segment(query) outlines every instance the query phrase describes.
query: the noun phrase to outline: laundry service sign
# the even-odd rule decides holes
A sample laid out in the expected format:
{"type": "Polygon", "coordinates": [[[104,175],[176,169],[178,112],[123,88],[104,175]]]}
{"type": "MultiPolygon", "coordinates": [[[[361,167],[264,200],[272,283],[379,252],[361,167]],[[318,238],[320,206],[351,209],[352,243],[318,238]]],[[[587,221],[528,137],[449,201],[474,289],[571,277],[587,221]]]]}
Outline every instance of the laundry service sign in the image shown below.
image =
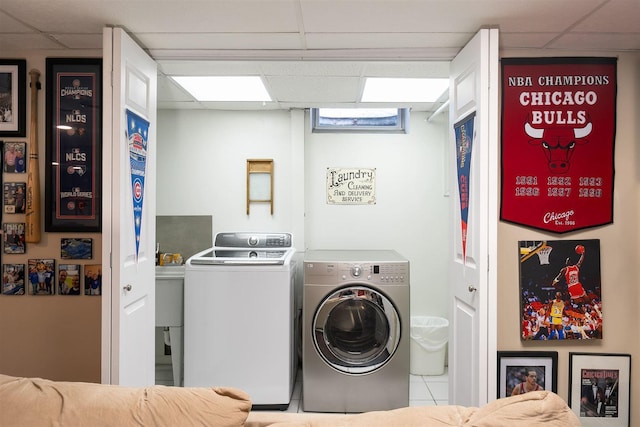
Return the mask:
{"type": "Polygon", "coordinates": [[[327,204],[366,205],[372,205],[376,203],[376,193],[375,189],[376,177],[376,168],[327,168],[326,174],[327,196],[327,204]]]}
{"type": "Polygon", "coordinates": [[[616,110],[616,59],[599,57],[573,58],[502,58],[502,121],[501,164],[502,179],[501,220],[556,233],[562,233],[613,223],[614,149],[616,110]]]}

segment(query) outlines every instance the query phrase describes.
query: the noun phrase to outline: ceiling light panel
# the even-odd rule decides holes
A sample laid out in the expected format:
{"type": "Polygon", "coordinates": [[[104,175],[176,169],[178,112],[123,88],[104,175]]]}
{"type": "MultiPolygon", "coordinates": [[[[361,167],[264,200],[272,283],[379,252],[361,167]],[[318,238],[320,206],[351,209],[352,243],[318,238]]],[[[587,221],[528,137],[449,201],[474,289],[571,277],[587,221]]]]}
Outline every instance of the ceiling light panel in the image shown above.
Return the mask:
{"type": "Polygon", "coordinates": [[[248,101],[255,101],[270,102],[271,98],[259,76],[170,76],[174,80],[199,101],[237,101],[241,102],[248,101]]]}
{"type": "Polygon", "coordinates": [[[448,88],[449,80],[444,78],[431,79],[413,78],[367,78],[366,80],[361,102],[434,102],[440,98],[448,88]]]}

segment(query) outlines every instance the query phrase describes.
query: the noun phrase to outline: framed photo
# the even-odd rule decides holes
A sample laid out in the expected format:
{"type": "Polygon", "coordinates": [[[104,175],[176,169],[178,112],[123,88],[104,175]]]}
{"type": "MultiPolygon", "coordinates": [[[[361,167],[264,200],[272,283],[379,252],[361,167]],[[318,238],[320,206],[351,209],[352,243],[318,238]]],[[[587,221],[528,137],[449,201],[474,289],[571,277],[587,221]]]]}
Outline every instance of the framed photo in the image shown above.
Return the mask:
{"type": "Polygon", "coordinates": [[[582,426],[630,426],[630,380],[631,358],[630,354],[579,353],[569,352],[569,405],[573,411],[579,418],[582,426]]]}
{"type": "Polygon", "coordinates": [[[600,261],[600,241],[595,239],[574,240],[519,241],[520,278],[520,339],[547,342],[554,340],[600,340],[603,336],[603,309],[600,261]]]}
{"type": "Polygon", "coordinates": [[[27,159],[26,150],[26,142],[5,142],[3,145],[3,171],[6,173],[26,173],[26,163],[27,159]]]}
{"type": "Polygon", "coordinates": [[[3,223],[3,243],[4,253],[11,254],[25,254],[25,223],[3,223]]]}
{"type": "Polygon", "coordinates": [[[24,214],[26,205],[26,183],[22,182],[8,182],[3,184],[3,191],[4,213],[13,214],[24,214]]]}
{"type": "Polygon", "coordinates": [[[98,232],[101,228],[102,109],[102,60],[91,58],[72,59],[56,58],[46,58],[47,73],[46,112],[45,225],[45,230],[49,232],[98,232]]]}
{"type": "Polygon", "coordinates": [[[0,137],[26,137],[26,60],[0,59],[0,137]]]}
{"type": "Polygon", "coordinates": [[[55,260],[51,259],[29,259],[28,263],[30,295],[55,295],[55,260]]]}
{"type": "Polygon", "coordinates": [[[526,351],[522,352],[512,351],[498,351],[498,390],[497,397],[501,398],[533,391],[544,390],[550,390],[557,394],[557,375],[558,353],[554,351],[526,351]]]}
{"type": "Polygon", "coordinates": [[[101,295],[101,284],[102,286],[101,277],[101,264],[88,264],[84,266],[84,283],[85,295],[101,295]]]}
{"type": "Polygon", "coordinates": [[[81,267],[79,264],[60,264],[58,274],[58,295],[80,295],[81,293],[80,275],[81,267]]]}
{"type": "Polygon", "coordinates": [[[61,259],[92,259],[92,243],[93,239],[89,238],[61,238],[61,259]]]}
{"type": "Polygon", "coordinates": [[[25,285],[24,264],[3,264],[3,276],[2,295],[25,295],[25,285]]]}

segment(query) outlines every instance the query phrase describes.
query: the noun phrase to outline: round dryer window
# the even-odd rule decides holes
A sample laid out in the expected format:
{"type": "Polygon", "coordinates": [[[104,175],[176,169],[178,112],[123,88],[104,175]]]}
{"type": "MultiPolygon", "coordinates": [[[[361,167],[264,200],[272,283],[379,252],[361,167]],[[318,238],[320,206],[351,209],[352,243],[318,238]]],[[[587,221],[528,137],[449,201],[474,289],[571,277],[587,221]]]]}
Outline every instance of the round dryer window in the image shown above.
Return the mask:
{"type": "Polygon", "coordinates": [[[400,341],[401,328],[400,317],[394,305],[384,294],[364,286],[348,286],[334,291],[322,300],[318,307],[313,320],[313,338],[316,349],[325,362],[335,369],[344,373],[359,374],[371,372],[381,367],[389,361],[395,352],[400,341]]]}

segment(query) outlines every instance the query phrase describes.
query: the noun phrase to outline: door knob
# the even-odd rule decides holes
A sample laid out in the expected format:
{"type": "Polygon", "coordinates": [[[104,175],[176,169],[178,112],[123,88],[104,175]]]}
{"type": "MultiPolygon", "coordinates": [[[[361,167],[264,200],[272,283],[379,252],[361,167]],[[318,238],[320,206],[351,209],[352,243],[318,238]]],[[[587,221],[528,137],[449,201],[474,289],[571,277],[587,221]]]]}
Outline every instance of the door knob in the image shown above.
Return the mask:
{"type": "Polygon", "coordinates": [[[471,292],[475,292],[477,289],[477,288],[471,285],[468,286],[468,290],[471,294],[471,292]]]}
{"type": "Polygon", "coordinates": [[[123,290],[127,292],[131,291],[132,289],[132,285],[130,284],[126,284],[128,285],[123,286],[123,290]]]}

